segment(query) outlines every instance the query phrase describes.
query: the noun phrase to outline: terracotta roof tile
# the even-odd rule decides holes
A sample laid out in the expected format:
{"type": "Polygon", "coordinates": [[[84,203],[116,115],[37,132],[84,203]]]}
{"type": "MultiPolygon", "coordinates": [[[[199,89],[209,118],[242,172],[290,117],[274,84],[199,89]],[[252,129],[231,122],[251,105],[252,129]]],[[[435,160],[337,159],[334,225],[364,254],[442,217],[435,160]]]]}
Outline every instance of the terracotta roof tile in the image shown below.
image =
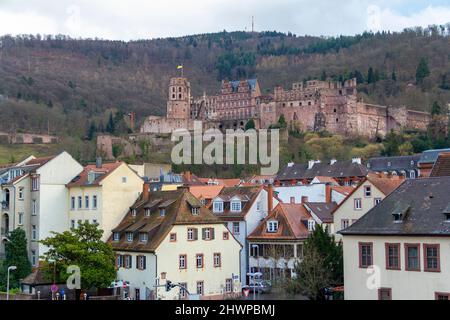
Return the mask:
{"type": "Polygon", "coordinates": [[[77,176],[67,185],[68,187],[87,186],[95,186],[97,185],[112,172],[124,163],[119,161],[117,162],[107,163],[103,163],[99,169],[95,164],[90,164],[84,167],[83,171],[77,176]],[[88,177],[91,172],[95,173],[95,179],[90,183],[88,177]]]}
{"type": "Polygon", "coordinates": [[[448,153],[441,153],[438,158],[434,166],[430,175],[430,177],[449,176],[450,176],[450,152],[448,153]]]}
{"type": "Polygon", "coordinates": [[[210,185],[208,186],[193,186],[189,187],[189,190],[196,198],[201,199],[212,199],[218,195],[223,188],[223,186],[220,186],[210,185]]]}
{"type": "Polygon", "coordinates": [[[367,180],[377,187],[381,192],[387,196],[388,195],[402,184],[405,180],[402,178],[398,176],[388,177],[382,177],[379,175],[371,173],[369,173],[367,177],[367,180]]]}

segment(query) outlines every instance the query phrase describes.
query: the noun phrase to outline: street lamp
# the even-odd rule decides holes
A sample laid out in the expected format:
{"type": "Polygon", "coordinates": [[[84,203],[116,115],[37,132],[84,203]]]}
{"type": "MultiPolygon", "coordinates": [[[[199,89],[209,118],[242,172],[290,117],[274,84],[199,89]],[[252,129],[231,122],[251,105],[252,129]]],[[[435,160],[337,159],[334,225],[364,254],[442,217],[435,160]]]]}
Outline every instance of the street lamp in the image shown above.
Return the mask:
{"type": "Polygon", "coordinates": [[[10,271],[13,271],[17,269],[17,266],[9,266],[7,270],[7,300],[9,300],[9,294],[10,278],[10,271]]]}

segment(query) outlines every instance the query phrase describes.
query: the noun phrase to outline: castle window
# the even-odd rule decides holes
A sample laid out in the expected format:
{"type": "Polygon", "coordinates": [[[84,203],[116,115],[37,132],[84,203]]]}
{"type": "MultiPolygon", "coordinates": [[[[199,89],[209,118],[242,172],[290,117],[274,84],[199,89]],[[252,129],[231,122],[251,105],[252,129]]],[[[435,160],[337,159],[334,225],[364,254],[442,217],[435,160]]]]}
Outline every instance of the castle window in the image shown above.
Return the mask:
{"type": "Polygon", "coordinates": [[[339,121],[338,117],[337,119],[336,117],[336,123],[340,122],[339,121]]]}
{"type": "Polygon", "coordinates": [[[334,113],[338,112],[337,111],[337,109],[334,109],[334,113]]]}

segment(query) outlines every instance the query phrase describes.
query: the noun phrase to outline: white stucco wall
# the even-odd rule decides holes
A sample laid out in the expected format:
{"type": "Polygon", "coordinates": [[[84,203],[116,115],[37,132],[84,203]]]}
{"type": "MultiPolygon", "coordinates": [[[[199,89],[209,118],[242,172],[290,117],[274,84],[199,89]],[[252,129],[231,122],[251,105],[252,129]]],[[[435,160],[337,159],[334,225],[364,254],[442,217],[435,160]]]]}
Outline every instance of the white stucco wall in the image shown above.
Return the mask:
{"type": "Polygon", "coordinates": [[[308,197],[308,202],[326,202],[326,184],[313,184],[311,185],[291,186],[279,187],[275,187],[274,190],[278,192],[278,196],[283,203],[291,203],[291,197],[295,197],[295,203],[300,204],[302,200],[302,197],[308,197]]]}
{"type": "MultiPolygon", "coordinates": [[[[435,300],[435,292],[450,293],[450,249],[450,238],[438,237],[405,237],[391,236],[385,237],[363,236],[343,236],[344,262],[344,273],[345,295],[346,300],[378,300],[378,287],[392,289],[392,299],[397,300],[435,300]],[[379,285],[371,289],[366,285],[369,278],[374,280],[373,275],[367,273],[367,269],[363,269],[359,268],[359,251],[358,242],[373,242],[373,262],[379,271],[380,279],[379,285]],[[440,244],[440,260],[441,272],[424,272],[424,263],[423,244],[440,244]],[[420,244],[420,263],[421,271],[405,271],[405,243],[420,244]],[[401,270],[386,270],[385,243],[400,243],[400,262],[401,270]]],[[[370,285],[375,282],[369,281],[370,285]]]]}

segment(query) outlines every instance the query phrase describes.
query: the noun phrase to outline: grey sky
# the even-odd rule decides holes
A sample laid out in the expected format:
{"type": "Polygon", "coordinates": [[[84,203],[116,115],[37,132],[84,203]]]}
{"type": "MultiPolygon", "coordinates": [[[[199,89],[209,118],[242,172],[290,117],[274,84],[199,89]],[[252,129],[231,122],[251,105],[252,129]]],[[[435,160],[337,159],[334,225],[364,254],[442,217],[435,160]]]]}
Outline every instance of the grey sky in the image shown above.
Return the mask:
{"type": "Polygon", "coordinates": [[[344,1],[324,0],[174,0],[153,1],[147,0],[108,1],[104,0],[76,0],[70,1],[30,0],[24,1],[0,0],[0,35],[7,34],[37,33],[46,34],[65,34],[75,37],[94,37],[125,40],[185,35],[220,31],[251,30],[251,16],[255,16],[255,31],[274,30],[286,32],[290,31],[299,35],[334,35],[345,34],[349,35],[369,30],[401,30],[406,27],[415,26],[426,26],[430,24],[444,24],[450,22],[450,4],[448,0],[430,0],[426,1],[412,0],[348,0],[344,1]]]}

